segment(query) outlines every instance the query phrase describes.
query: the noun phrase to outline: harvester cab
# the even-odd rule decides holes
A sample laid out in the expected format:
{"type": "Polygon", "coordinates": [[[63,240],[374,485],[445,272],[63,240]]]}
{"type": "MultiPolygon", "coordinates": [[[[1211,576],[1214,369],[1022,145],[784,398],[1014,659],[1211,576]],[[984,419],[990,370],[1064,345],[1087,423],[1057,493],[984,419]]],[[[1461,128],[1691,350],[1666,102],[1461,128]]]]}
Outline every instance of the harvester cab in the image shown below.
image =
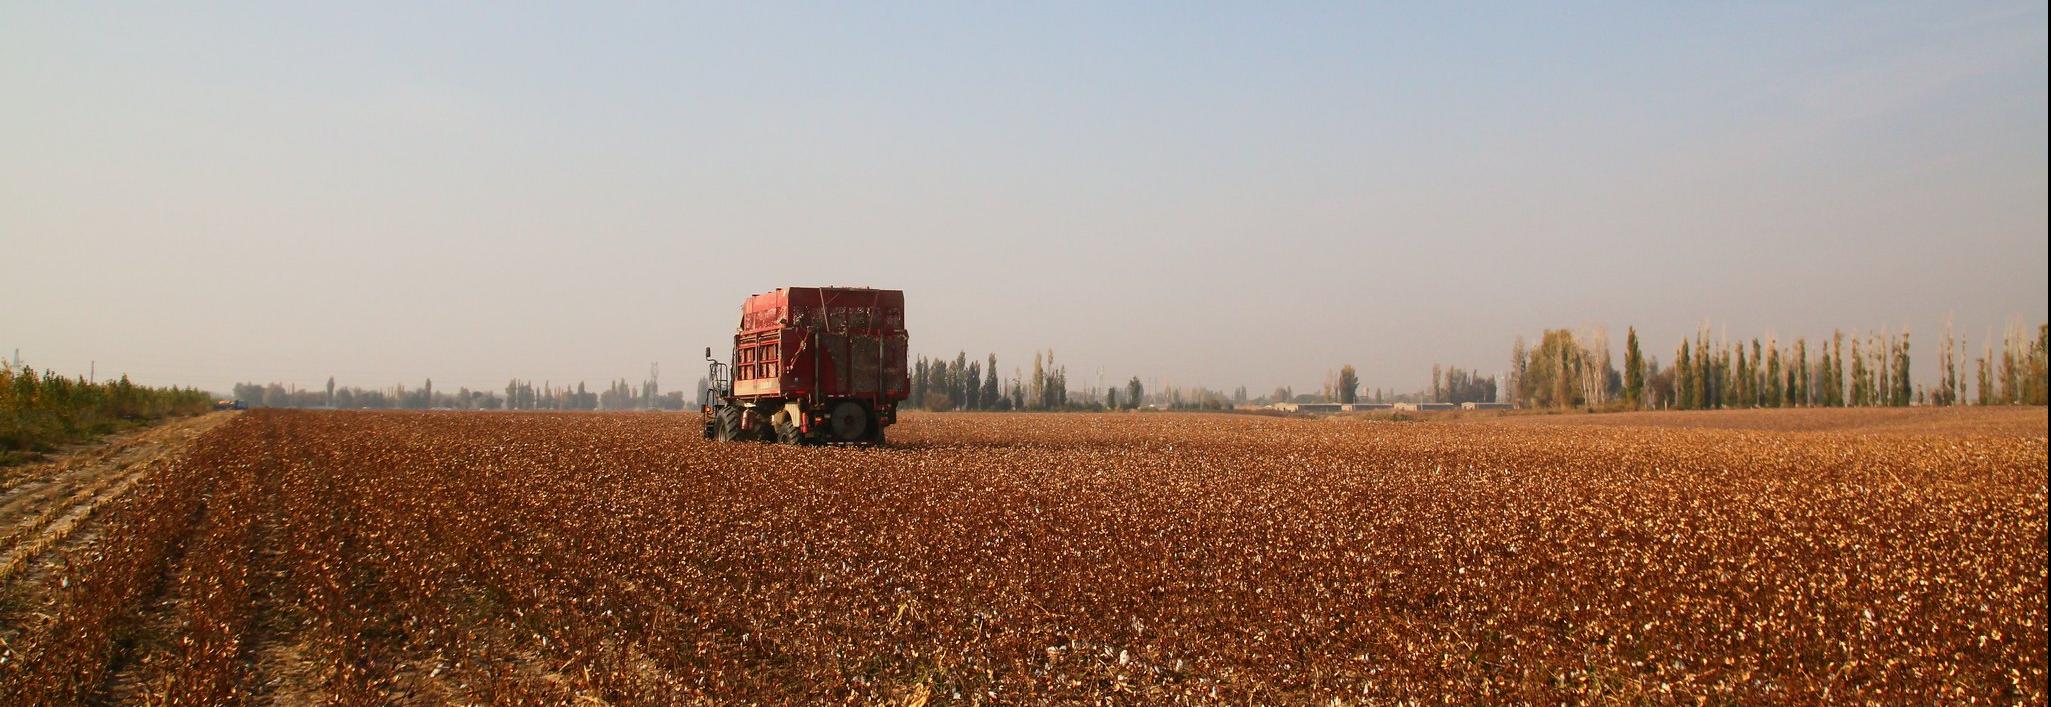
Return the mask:
{"type": "Polygon", "coordinates": [[[708,365],[707,386],[701,393],[701,411],[708,414],[712,413],[715,407],[726,404],[731,396],[731,364],[713,358],[711,347],[705,347],[705,359],[708,365]]]}

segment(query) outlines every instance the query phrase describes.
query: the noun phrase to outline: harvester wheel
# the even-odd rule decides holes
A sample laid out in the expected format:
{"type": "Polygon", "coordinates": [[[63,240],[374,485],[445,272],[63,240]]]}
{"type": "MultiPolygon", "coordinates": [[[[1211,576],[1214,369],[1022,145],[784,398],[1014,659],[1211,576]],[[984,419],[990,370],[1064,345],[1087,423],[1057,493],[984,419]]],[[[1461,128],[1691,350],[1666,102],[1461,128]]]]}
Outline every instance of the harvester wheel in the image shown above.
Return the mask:
{"type": "Polygon", "coordinates": [[[715,414],[717,421],[717,440],[722,441],[734,441],[739,439],[741,433],[740,426],[740,415],[737,409],[730,406],[718,408],[715,414]]]}
{"type": "Polygon", "coordinates": [[[779,415],[775,427],[779,443],[795,445],[803,444],[805,440],[802,431],[786,415],[779,415]]]}
{"type": "Polygon", "coordinates": [[[865,441],[870,437],[871,422],[868,410],[860,403],[853,401],[843,401],[833,406],[829,414],[829,428],[835,440],[842,443],[851,443],[865,441]]]}

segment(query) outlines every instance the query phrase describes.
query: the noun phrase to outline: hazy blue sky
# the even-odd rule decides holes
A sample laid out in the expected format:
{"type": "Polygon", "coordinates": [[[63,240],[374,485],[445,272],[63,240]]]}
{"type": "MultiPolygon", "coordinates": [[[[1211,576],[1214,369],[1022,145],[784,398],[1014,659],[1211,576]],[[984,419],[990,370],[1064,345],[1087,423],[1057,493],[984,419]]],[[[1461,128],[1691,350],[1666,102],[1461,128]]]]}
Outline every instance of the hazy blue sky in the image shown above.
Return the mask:
{"type": "Polygon", "coordinates": [[[1553,327],[1638,326],[1659,358],[1703,321],[1737,334],[1824,335],[1833,327],[1913,327],[1925,378],[1947,313],[1975,338],[2013,318],[2043,322],[2047,297],[2047,21],[2044,3],[1193,4],[712,5],[260,3],[239,5],[0,2],[0,356],[18,346],[33,364],[223,389],[239,380],[500,387],[512,376],[598,384],[662,361],[669,388],[695,380],[701,346],[726,342],[744,295],[788,284],[855,284],[906,289],[915,351],[998,353],[1005,370],[1052,346],[1078,384],[1133,375],[1188,385],[1315,388],[1327,369],[1355,362],[1369,387],[1423,388],[1432,362],[1501,370],[1513,336],[1553,327]]]}

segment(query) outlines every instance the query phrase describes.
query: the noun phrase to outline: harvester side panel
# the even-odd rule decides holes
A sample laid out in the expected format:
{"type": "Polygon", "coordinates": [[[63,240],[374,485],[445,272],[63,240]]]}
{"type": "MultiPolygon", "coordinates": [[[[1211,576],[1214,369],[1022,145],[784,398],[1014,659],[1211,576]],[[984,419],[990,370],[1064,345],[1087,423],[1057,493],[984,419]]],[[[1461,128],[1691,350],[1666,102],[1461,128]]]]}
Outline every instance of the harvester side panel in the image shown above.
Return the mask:
{"type": "Polygon", "coordinates": [[[849,288],[790,287],[752,296],[746,302],[735,344],[734,396],[745,399],[800,399],[814,402],[830,398],[862,398],[884,405],[909,396],[908,336],[905,330],[902,291],[849,288]]]}

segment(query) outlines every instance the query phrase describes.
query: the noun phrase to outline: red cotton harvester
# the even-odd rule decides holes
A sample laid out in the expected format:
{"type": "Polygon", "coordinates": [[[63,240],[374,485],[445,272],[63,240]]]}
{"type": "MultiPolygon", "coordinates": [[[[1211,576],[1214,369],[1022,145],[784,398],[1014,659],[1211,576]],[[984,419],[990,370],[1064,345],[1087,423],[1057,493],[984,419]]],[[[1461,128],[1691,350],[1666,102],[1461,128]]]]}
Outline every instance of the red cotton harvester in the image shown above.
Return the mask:
{"type": "Polygon", "coordinates": [[[725,441],[746,439],[794,444],[813,443],[881,445],[886,427],[895,423],[897,403],[909,396],[908,347],[902,291],[835,287],[786,287],[747,298],[728,362],[713,360],[708,346],[709,386],[702,403],[705,437],[725,441]]]}

